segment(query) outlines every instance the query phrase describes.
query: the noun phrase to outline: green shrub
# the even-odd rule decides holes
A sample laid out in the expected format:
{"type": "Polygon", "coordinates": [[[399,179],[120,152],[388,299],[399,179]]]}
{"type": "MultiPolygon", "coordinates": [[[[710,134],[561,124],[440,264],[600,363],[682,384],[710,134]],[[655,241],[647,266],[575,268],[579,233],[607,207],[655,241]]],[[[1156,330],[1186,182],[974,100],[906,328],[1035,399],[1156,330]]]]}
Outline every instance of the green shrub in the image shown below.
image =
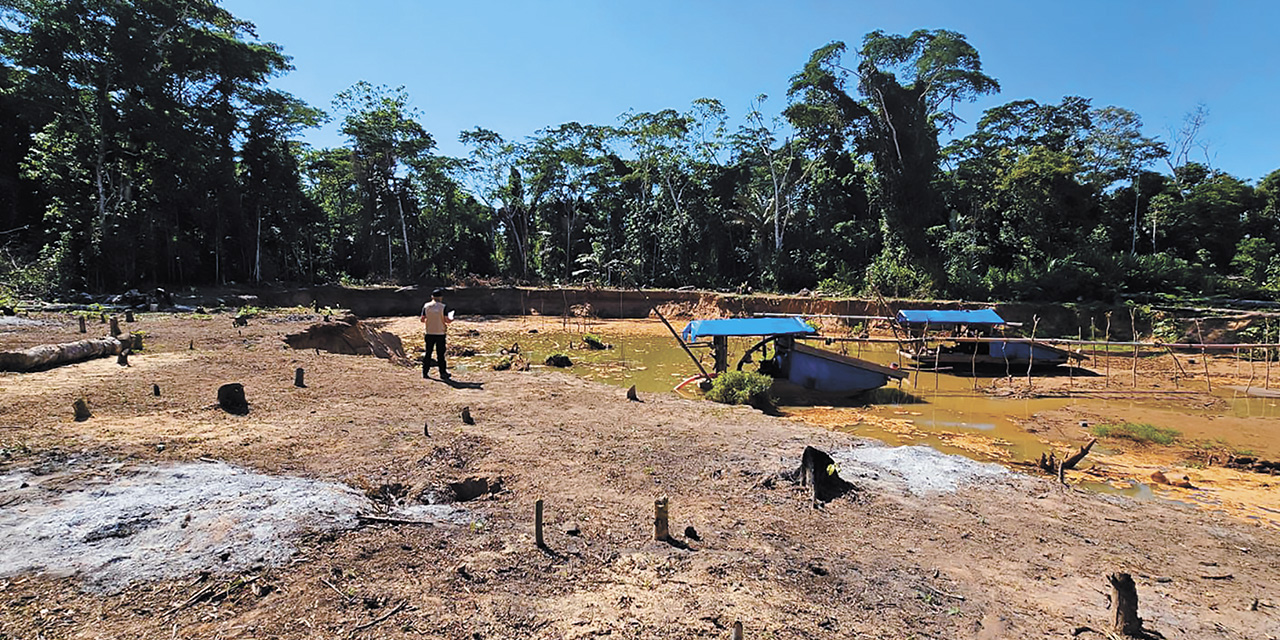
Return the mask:
{"type": "Polygon", "coordinates": [[[732,370],[722,373],[714,379],[711,389],[707,392],[706,397],[714,401],[727,404],[747,404],[751,402],[753,397],[767,393],[773,379],[763,373],[732,370]]]}
{"type": "Polygon", "coordinates": [[[1116,425],[1105,424],[1093,426],[1091,430],[1092,434],[1098,437],[1109,438],[1121,438],[1139,442],[1148,442],[1163,445],[1170,445],[1181,436],[1181,432],[1171,429],[1158,427],[1145,423],[1123,423],[1116,425]]]}

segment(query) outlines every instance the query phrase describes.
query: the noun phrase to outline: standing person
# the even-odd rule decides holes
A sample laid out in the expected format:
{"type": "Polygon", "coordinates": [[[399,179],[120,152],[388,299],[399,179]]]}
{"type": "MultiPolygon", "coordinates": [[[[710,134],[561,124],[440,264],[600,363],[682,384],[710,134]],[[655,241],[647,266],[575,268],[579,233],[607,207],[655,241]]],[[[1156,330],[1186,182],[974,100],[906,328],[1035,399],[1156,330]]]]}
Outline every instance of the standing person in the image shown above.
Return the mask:
{"type": "Polygon", "coordinates": [[[452,322],[452,312],[446,315],[443,301],[444,289],[438,288],[433,291],[431,301],[425,304],[420,315],[420,320],[425,324],[425,351],[423,361],[423,377],[427,379],[433,347],[436,353],[436,360],[442,380],[449,380],[451,375],[447,372],[445,358],[447,325],[452,322]]]}

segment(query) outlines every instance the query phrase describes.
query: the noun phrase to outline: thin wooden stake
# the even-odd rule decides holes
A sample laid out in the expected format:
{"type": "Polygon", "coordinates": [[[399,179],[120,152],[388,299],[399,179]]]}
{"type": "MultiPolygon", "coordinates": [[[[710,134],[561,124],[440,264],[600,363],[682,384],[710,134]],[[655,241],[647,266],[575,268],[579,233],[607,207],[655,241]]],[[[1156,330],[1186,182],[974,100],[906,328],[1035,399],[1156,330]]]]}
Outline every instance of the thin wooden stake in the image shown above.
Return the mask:
{"type": "Polygon", "coordinates": [[[1207,360],[1207,353],[1205,347],[1204,337],[1201,328],[1199,319],[1195,320],[1198,338],[1200,342],[1203,365],[1206,378],[1207,390],[1210,394],[1212,391],[1212,382],[1210,376],[1209,368],[1207,360]]]}
{"type": "Polygon", "coordinates": [[[543,533],[544,511],[544,502],[541,498],[535,501],[535,537],[536,545],[540,548],[546,548],[543,533]]]}
{"type": "Polygon", "coordinates": [[[1179,375],[1175,377],[1175,388],[1179,388],[1179,382],[1180,378],[1187,376],[1171,347],[1166,346],[1167,351],[1175,364],[1179,372],[1179,375]]]}
{"type": "MultiPolygon", "coordinates": [[[[1264,384],[1264,389],[1269,389],[1270,365],[1272,357],[1271,352],[1271,347],[1264,347],[1264,353],[1266,358],[1266,362],[1264,384]]],[[[1267,342],[1270,334],[1269,325],[1269,317],[1265,321],[1264,335],[1263,342],[1267,342]]]]}

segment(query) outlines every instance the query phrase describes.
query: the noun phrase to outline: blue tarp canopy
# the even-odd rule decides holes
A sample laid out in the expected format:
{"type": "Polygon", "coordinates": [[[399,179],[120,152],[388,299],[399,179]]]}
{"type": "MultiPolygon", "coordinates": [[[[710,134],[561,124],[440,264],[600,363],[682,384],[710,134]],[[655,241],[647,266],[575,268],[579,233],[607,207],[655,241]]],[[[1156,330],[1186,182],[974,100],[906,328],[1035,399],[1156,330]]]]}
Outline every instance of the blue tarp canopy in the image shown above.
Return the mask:
{"type": "Polygon", "coordinates": [[[900,310],[896,317],[898,323],[904,325],[927,325],[940,328],[957,325],[973,326],[978,325],[1003,325],[1007,322],[992,309],[981,310],[900,310]]]}
{"type": "Polygon", "coordinates": [[[686,342],[694,342],[703,337],[730,336],[736,337],[753,336],[796,335],[814,334],[818,332],[798,317],[764,317],[762,318],[742,318],[699,320],[692,321],[681,331],[681,338],[686,342]]]}

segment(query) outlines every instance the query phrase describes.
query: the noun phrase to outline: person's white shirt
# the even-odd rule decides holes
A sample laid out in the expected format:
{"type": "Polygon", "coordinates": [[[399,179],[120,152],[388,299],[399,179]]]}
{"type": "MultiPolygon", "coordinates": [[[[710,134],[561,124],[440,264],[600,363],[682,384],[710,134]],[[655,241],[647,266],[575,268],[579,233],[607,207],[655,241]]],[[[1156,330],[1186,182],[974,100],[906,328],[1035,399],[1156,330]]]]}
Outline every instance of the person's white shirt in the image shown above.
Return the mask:
{"type": "Polygon", "coordinates": [[[442,301],[434,299],[424,305],[421,315],[421,319],[425,324],[425,333],[428,335],[446,335],[446,326],[451,318],[447,318],[445,314],[445,305],[442,301]]]}

